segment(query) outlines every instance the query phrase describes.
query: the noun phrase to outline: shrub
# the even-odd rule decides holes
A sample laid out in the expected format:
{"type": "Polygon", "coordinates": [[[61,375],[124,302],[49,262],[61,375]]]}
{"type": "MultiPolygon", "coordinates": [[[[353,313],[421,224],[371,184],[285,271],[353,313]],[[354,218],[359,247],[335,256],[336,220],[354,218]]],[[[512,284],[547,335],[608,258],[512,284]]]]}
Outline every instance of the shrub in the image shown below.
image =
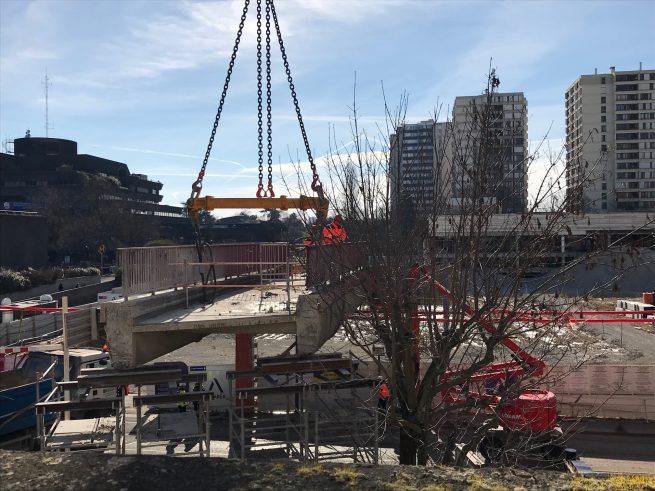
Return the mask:
{"type": "Polygon", "coordinates": [[[8,293],[27,289],[31,287],[31,283],[29,279],[21,273],[5,269],[0,269],[0,293],[8,293]]]}
{"type": "Polygon", "coordinates": [[[37,269],[28,268],[27,270],[21,272],[20,274],[24,276],[30,280],[31,286],[37,286],[54,283],[58,279],[61,277],[61,271],[59,268],[37,269]]]}
{"type": "Polygon", "coordinates": [[[63,277],[66,278],[76,277],[83,276],[99,276],[100,272],[99,268],[93,267],[71,267],[63,269],[63,277]]]}
{"type": "Polygon", "coordinates": [[[156,239],[148,242],[143,246],[146,247],[167,246],[175,246],[179,244],[173,240],[169,239],[156,239]]]}

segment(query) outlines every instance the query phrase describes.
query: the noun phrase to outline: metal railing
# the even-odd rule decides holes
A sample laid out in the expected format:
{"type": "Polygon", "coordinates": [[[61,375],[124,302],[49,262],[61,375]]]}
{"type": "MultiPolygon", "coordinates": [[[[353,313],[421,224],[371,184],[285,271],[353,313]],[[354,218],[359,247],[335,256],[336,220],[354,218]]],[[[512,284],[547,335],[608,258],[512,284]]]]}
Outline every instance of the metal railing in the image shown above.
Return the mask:
{"type": "Polygon", "coordinates": [[[251,371],[227,373],[230,404],[228,408],[228,436],[230,447],[229,457],[239,459],[257,458],[276,451],[302,461],[314,461],[350,458],[355,462],[379,462],[379,440],[383,432],[384,419],[378,413],[378,378],[356,378],[353,373],[352,360],[326,357],[297,362],[291,361],[271,365],[266,363],[251,371]],[[351,366],[347,369],[340,370],[336,380],[313,381],[316,365],[323,365],[324,370],[339,366],[351,366]],[[255,387],[237,388],[237,380],[255,379],[255,387]]]}
{"type": "Polygon", "coordinates": [[[63,393],[78,385],[76,381],[71,382],[59,382],[45,398],[42,402],[36,403],[37,425],[39,446],[41,451],[84,451],[105,452],[113,443],[116,455],[125,454],[125,392],[122,387],[120,397],[109,399],[102,399],[87,401],[73,401],[63,400],[63,393]],[[61,441],[56,441],[57,430],[63,420],[70,420],[69,411],[100,410],[115,411],[114,426],[111,432],[111,437],[95,439],[92,437],[90,441],[77,441],[73,438],[65,438],[61,441]],[[52,426],[47,431],[46,422],[48,413],[55,413],[56,417],[52,426]]]}
{"type": "Polygon", "coordinates": [[[136,454],[141,455],[144,448],[166,447],[168,454],[172,452],[179,442],[185,445],[185,454],[195,454],[202,456],[211,457],[209,406],[209,402],[213,397],[213,393],[206,391],[194,391],[187,393],[137,396],[133,398],[133,404],[136,409],[136,454]],[[156,414],[158,429],[155,437],[144,437],[144,421],[147,417],[148,406],[157,405],[158,403],[189,404],[191,401],[194,405],[194,411],[189,413],[195,417],[195,431],[188,434],[175,434],[173,440],[161,428],[161,414],[156,414]],[[189,452],[197,444],[199,448],[194,452],[189,452]],[[145,419],[143,412],[146,407],[145,419]]]}
{"type": "Polygon", "coordinates": [[[202,264],[198,263],[198,258],[195,246],[182,246],[127,248],[118,250],[118,262],[123,274],[123,295],[125,300],[134,295],[172,289],[200,280],[200,272],[206,273],[206,268],[213,263],[217,280],[258,273],[260,263],[288,263],[288,243],[238,243],[207,245],[204,252],[208,260],[202,264]],[[189,268],[184,265],[194,265],[189,268]]]}
{"type": "Polygon", "coordinates": [[[353,243],[341,243],[339,244],[322,244],[310,245],[306,247],[306,269],[307,275],[306,282],[306,286],[310,288],[314,288],[323,284],[336,282],[346,274],[357,270],[364,266],[366,262],[366,256],[361,244],[353,243]]]}

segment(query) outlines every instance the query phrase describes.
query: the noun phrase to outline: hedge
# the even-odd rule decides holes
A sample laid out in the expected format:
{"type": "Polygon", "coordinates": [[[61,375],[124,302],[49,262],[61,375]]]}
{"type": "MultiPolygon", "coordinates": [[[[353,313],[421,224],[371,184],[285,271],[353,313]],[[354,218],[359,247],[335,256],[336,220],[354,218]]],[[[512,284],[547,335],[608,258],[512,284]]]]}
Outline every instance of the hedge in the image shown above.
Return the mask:
{"type": "Polygon", "coordinates": [[[7,269],[0,269],[0,294],[26,290],[33,287],[55,283],[58,279],[85,276],[99,276],[100,272],[99,268],[93,267],[76,267],[64,268],[57,267],[53,268],[35,269],[30,268],[19,272],[7,269]]]}

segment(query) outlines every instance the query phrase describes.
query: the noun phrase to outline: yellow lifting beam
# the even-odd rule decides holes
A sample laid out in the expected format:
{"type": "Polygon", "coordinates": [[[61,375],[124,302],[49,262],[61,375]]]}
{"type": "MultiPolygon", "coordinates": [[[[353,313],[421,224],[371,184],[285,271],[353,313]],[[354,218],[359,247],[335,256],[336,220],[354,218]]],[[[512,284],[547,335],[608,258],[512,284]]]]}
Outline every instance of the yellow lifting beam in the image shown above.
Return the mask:
{"type": "Polygon", "coordinates": [[[187,201],[187,208],[192,215],[204,209],[209,211],[217,209],[276,209],[285,210],[294,209],[307,210],[314,209],[319,219],[326,219],[330,202],[326,198],[316,197],[310,197],[302,195],[298,198],[290,198],[284,195],[274,198],[219,198],[211,196],[191,198],[187,201]]]}

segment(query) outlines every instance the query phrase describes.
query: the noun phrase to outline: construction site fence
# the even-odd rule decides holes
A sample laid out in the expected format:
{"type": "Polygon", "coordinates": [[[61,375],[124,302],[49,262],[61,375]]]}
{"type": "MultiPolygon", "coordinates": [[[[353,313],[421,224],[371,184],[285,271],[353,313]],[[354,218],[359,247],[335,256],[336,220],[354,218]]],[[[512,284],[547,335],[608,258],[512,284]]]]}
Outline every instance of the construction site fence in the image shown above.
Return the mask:
{"type": "Polygon", "coordinates": [[[337,281],[346,274],[357,270],[363,267],[366,263],[366,254],[363,244],[355,243],[338,243],[336,244],[320,244],[310,245],[306,247],[306,287],[313,288],[331,282],[337,281]]]}
{"type": "Polygon", "coordinates": [[[218,280],[260,273],[266,264],[289,263],[289,247],[287,243],[236,243],[234,244],[212,244],[203,247],[203,262],[208,264],[200,264],[196,246],[173,246],[128,248],[118,249],[118,264],[122,271],[123,295],[126,301],[130,296],[172,289],[195,282],[200,282],[201,274],[207,275],[210,262],[213,266],[217,281],[218,280]]]}
{"type": "MultiPolygon", "coordinates": [[[[62,334],[62,313],[45,313],[22,319],[20,317],[20,312],[15,312],[18,319],[8,323],[0,323],[0,345],[5,346],[21,343],[36,341],[42,338],[50,338],[62,334]]],[[[76,307],[77,311],[66,314],[68,341],[71,347],[88,345],[99,338],[97,318],[97,304],[91,304],[83,306],[76,307]]]]}

